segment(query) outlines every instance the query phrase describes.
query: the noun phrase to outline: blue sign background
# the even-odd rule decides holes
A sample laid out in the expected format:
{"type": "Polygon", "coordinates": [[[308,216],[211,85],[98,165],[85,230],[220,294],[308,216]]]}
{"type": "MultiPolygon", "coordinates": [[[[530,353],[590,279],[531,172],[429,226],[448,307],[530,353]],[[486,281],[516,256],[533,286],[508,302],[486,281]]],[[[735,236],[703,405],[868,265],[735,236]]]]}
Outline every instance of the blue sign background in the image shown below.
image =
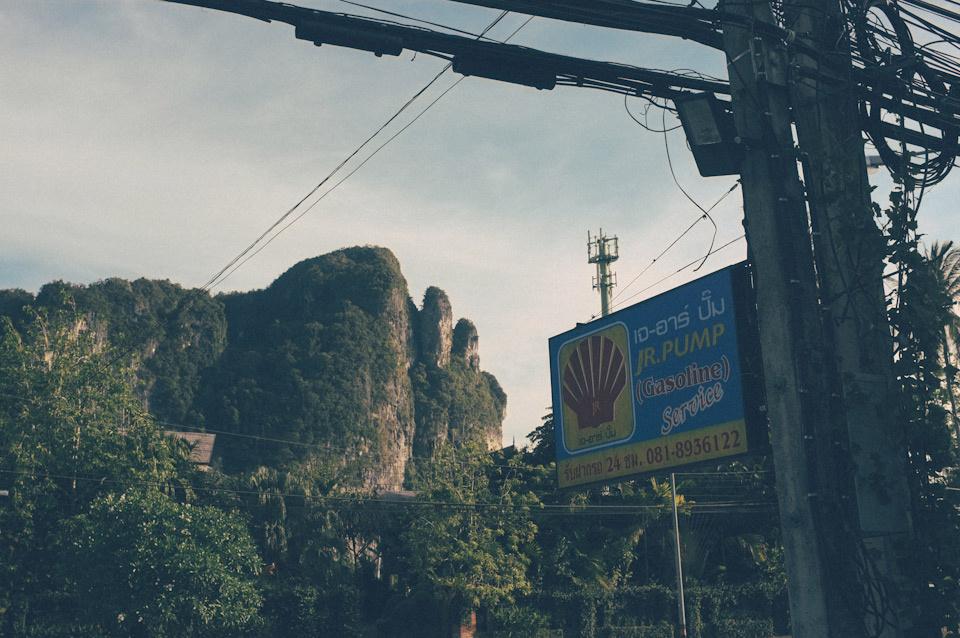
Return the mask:
{"type": "Polygon", "coordinates": [[[559,470],[559,463],[603,450],[671,437],[671,445],[678,435],[733,422],[743,423],[744,413],[733,294],[730,269],[724,269],[550,339],[549,343],[559,470]],[[624,392],[630,392],[632,415],[626,413],[622,398],[613,421],[597,425],[581,423],[588,412],[568,390],[565,404],[564,381],[571,385],[573,365],[601,370],[609,376],[603,357],[595,354],[607,334],[610,342],[623,343],[617,335],[625,331],[627,383],[624,392]],[[629,426],[616,424],[626,418],[631,421],[629,426]]]}

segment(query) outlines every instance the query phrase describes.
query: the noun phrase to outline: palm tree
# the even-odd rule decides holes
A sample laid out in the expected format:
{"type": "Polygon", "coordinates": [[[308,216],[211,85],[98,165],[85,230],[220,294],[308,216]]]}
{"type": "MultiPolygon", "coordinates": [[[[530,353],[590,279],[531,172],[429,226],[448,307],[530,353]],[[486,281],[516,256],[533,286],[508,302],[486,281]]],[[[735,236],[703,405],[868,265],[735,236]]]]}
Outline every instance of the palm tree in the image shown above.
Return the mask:
{"type": "Polygon", "coordinates": [[[941,344],[947,391],[950,402],[952,418],[957,438],[957,445],[960,446],[960,420],[958,420],[957,403],[954,388],[953,379],[956,368],[952,363],[956,355],[955,351],[960,339],[960,314],[957,309],[957,304],[960,304],[960,248],[954,247],[953,242],[949,241],[942,244],[935,241],[925,255],[925,259],[932,269],[940,292],[950,301],[950,306],[944,309],[944,317],[943,336],[941,344]]]}

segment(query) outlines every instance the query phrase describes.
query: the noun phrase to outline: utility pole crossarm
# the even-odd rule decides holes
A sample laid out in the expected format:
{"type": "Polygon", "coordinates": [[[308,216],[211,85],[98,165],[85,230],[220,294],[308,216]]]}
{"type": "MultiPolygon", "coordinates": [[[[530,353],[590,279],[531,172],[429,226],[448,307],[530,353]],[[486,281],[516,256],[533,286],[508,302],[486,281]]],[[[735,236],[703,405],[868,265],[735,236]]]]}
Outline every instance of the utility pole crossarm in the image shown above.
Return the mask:
{"type": "MultiPolygon", "coordinates": [[[[459,3],[498,9],[551,19],[616,29],[673,36],[696,42],[723,51],[723,36],[721,24],[737,24],[751,29],[755,36],[771,37],[780,41],[795,43],[795,33],[774,23],[761,23],[747,19],[735,12],[723,10],[722,6],[714,9],[699,8],[691,6],[672,5],[638,2],[631,0],[596,0],[586,3],[576,0],[450,0],[459,3]]],[[[818,50],[810,49],[803,52],[816,58],[820,55],[818,50]]]]}
{"type": "MultiPolygon", "coordinates": [[[[716,46],[722,24],[748,28],[756,41],[767,40],[774,49],[790,51],[816,61],[820,66],[812,78],[809,67],[792,67],[797,82],[821,82],[840,89],[852,81],[863,104],[860,126],[885,151],[884,139],[899,142],[936,154],[936,179],[943,179],[957,152],[960,135],[960,101],[942,91],[908,86],[892,93],[890,86],[891,63],[843,70],[834,60],[789,31],[771,22],[753,22],[734,11],[662,6],[622,0],[600,0],[585,6],[571,0],[542,0],[536,3],[517,0],[453,0],[461,3],[515,11],[561,20],[575,21],[598,26],[672,35],[716,46]],[[895,114],[903,120],[897,126],[884,120],[883,113],[895,114]]],[[[454,72],[549,90],[558,85],[597,89],[631,95],[664,98],[675,102],[688,91],[730,96],[729,83],[611,62],[590,60],[485,40],[435,32],[428,29],[344,14],[321,11],[268,0],[163,0],[242,15],[266,22],[279,21],[295,26],[298,39],[372,52],[376,55],[399,55],[404,49],[451,60],[454,72]]],[[[904,169],[903,160],[887,151],[884,161],[895,171],[904,169]]],[[[725,98],[720,104],[729,114],[731,106],[725,98]]],[[[752,52],[762,62],[765,53],[752,52]]],[[[908,170],[917,168],[916,163],[905,165],[908,170]]]]}
{"type": "Polygon", "coordinates": [[[213,9],[246,16],[267,22],[276,21],[286,23],[296,27],[296,37],[310,41],[318,45],[326,44],[369,51],[377,55],[399,55],[404,49],[452,60],[455,72],[551,90],[556,85],[580,86],[636,95],[646,95],[671,99],[683,91],[697,91],[721,94],[728,94],[728,83],[609,62],[590,60],[545,52],[530,48],[439,33],[423,28],[395,24],[361,17],[322,11],[266,0],[163,0],[169,2],[213,9]]]}
{"type": "Polygon", "coordinates": [[[596,0],[586,3],[575,0],[539,0],[535,2],[527,0],[452,0],[459,3],[509,11],[551,19],[616,29],[673,36],[697,42],[718,50],[722,49],[723,43],[716,11],[691,7],[660,5],[618,0],[596,0]]]}

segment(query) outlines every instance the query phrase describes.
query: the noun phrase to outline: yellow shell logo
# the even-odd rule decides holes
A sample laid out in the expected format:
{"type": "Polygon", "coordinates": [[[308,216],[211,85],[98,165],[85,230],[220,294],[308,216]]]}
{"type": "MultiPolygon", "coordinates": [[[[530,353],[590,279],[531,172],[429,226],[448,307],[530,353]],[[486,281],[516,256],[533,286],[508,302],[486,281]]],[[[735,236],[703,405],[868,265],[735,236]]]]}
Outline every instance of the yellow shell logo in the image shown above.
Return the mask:
{"type": "Polygon", "coordinates": [[[579,430],[595,428],[615,420],[615,404],[627,385],[627,373],[624,355],[619,345],[606,336],[597,335],[585,339],[576,346],[564,368],[562,379],[562,396],[564,404],[576,414],[579,430]]]}

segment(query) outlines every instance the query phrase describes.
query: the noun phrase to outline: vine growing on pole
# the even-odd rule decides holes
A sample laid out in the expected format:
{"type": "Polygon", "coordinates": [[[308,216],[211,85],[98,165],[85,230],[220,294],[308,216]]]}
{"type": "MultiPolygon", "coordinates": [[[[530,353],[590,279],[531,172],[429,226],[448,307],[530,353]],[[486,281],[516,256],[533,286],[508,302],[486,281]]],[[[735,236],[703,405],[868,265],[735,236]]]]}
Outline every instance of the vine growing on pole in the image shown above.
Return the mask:
{"type": "Polygon", "coordinates": [[[950,487],[949,469],[958,461],[951,440],[950,426],[942,399],[944,383],[941,349],[944,331],[952,313],[953,299],[939,279],[935,264],[925,258],[920,249],[915,206],[908,183],[892,192],[888,209],[882,212],[875,206],[878,217],[884,217],[889,262],[894,268],[895,289],[890,297],[889,313],[895,346],[894,369],[898,386],[897,393],[907,452],[915,537],[901,548],[901,567],[907,580],[900,593],[909,603],[907,609],[914,615],[908,621],[917,635],[957,635],[960,623],[960,521],[950,487]]]}

